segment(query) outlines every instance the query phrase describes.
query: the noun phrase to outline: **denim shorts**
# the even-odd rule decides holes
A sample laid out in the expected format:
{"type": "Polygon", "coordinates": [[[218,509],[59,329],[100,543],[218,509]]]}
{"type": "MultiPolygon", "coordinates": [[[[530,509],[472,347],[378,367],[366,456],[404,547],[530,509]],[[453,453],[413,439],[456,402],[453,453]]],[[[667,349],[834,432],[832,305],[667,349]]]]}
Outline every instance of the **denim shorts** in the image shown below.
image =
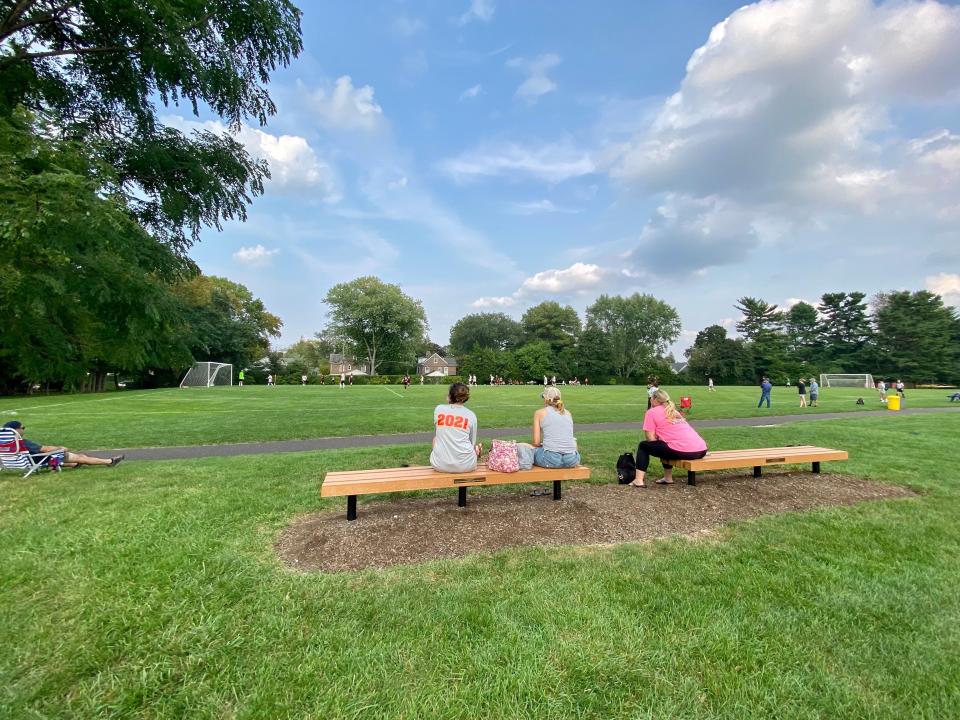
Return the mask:
{"type": "Polygon", "coordinates": [[[580,462],[580,455],[578,451],[563,453],[545,450],[541,447],[537,447],[535,452],[534,459],[534,465],[547,468],[565,468],[577,466],[580,462]]]}

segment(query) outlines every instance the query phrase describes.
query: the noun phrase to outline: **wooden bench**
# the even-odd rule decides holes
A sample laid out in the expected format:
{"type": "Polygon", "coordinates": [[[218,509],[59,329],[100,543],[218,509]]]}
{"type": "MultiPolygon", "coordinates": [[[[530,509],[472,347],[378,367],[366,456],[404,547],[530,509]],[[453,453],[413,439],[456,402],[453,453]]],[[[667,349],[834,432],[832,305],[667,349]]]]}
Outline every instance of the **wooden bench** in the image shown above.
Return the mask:
{"type": "Polygon", "coordinates": [[[582,465],[572,468],[552,469],[536,467],[514,473],[503,473],[488,470],[485,464],[480,463],[474,471],[465,473],[447,473],[435,471],[431,466],[421,466],[327,473],[321,488],[321,497],[347,496],[347,519],[353,521],[357,516],[356,503],[357,495],[431,489],[454,488],[458,489],[458,506],[465,507],[467,488],[489,485],[553,482],[553,500],[561,500],[561,481],[590,479],[590,469],[582,465]]]}
{"type": "Polygon", "coordinates": [[[696,485],[696,472],[701,471],[753,467],[753,477],[760,477],[763,466],[811,463],[813,473],[820,473],[820,463],[824,461],[848,460],[847,451],[810,446],[781,447],[708,452],[704,458],[697,460],[674,460],[668,462],[677,468],[687,469],[688,485],[696,485]]]}

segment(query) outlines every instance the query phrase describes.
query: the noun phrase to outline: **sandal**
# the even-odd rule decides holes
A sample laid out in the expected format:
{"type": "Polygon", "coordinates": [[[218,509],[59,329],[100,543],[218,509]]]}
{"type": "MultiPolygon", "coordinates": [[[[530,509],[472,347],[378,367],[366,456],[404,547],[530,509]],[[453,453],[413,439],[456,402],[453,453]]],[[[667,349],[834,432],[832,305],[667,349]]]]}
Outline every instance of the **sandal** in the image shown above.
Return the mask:
{"type": "Polygon", "coordinates": [[[642,484],[637,484],[633,482],[631,482],[626,484],[630,487],[644,489],[648,487],[646,484],[640,483],[642,484]]]}
{"type": "Polygon", "coordinates": [[[657,480],[656,479],[655,484],[667,485],[674,484],[674,481],[657,480]]]}

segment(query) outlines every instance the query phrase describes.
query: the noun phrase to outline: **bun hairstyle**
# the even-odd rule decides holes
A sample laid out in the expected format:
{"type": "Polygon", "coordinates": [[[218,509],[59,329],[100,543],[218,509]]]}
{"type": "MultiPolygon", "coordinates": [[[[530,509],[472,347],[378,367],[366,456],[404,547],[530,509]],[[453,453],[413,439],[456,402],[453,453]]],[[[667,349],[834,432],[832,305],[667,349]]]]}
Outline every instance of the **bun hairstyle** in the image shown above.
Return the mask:
{"type": "Polygon", "coordinates": [[[562,414],[565,412],[560,390],[554,386],[549,386],[541,394],[541,396],[550,406],[555,408],[558,412],[562,414]]]}
{"type": "Polygon", "coordinates": [[[464,403],[469,399],[470,393],[469,386],[459,382],[451,385],[448,392],[448,401],[452,404],[460,404],[464,403]]]}
{"type": "Polygon", "coordinates": [[[664,407],[666,419],[671,423],[684,422],[685,418],[677,409],[666,390],[658,390],[652,394],[651,399],[664,407]]]}

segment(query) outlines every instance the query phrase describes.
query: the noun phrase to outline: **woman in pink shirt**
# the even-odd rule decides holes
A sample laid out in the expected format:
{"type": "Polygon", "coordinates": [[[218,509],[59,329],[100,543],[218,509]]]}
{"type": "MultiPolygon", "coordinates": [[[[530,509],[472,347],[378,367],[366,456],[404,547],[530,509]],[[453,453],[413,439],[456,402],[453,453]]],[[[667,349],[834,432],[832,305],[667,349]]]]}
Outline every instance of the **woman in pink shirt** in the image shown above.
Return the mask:
{"type": "Polygon", "coordinates": [[[657,480],[656,484],[673,484],[672,465],[667,461],[674,459],[701,459],[708,453],[706,443],[686,421],[682,414],[678,411],[666,392],[658,389],[650,397],[651,407],[645,414],[643,428],[646,439],[640,442],[637,450],[636,461],[637,478],[628,485],[640,488],[647,487],[644,482],[651,456],[660,458],[664,469],[664,476],[662,480],[657,480]]]}

